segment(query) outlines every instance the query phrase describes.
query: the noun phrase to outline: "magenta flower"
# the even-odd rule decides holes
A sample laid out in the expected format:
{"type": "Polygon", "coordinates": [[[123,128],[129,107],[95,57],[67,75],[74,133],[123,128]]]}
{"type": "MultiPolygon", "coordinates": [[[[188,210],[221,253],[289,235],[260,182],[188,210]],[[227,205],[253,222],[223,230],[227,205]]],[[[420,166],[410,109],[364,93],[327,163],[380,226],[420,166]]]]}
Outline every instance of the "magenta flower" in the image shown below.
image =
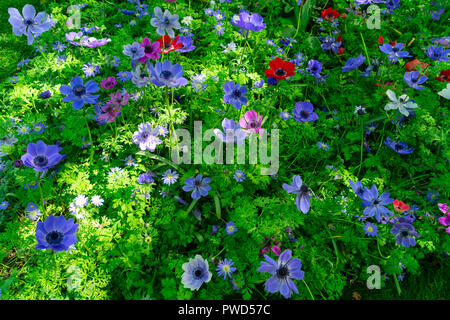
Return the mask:
{"type": "Polygon", "coordinates": [[[120,112],[121,106],[117,106],[112,104],[107,104],[101,108],[102,112],[96,119],[104,121],[108,123],[111,123],[122,113],[120,112]]]}
{"type": "Polygon", "coordinates": [[[138,61],[142,63],[148,60],[149,59],[153,59],[158,60],[160,57],[161,50],[160,48],[160,44],[157,40],[153,43],[149,42],[151,41],[146,37],[145,37],[140,45],[140,47],[144,47],[144,53],[145,53],[144,57],[138,59],[138,61]]]}
{"type": "Polygon", "coordinates": [[[251,133],[258,133],[259,131],[260,136],[262,136],[265,130],[261,128],[263,116],[257,114],[256,111],[252,110],[253,111],[247,111],[244,116],[244,117],[240,119],[240,125],[244,132],[251,133]]]}
{"type": "Polygon", "coordinates": [[[123,106],[127,105],[128,101],[130,97],[129,93],[125,92],[122,96],[121,94],[118,90],[116,93],[117,94],[110,94],[111,100],[106,103],[111,104],[118,106],[123,106]]]}
{"type": "Polygon", "coordinates": [[[450,234],[450,212],[447,203],[441,204],[442,203],[438,203],[439,210],[440,209],[445,215],[444,217],[440,217],[438,220],[439,223],[447,227],[446,232],[450,234]]]}
{"type": "Polygon", "coordinates": [[[447,203],[438,203],[438,206],[439,210],[445,214],[449,211],[449,205],[448,207],[447,203]]]}
{"type": "Polygon", "coordinates": [[[109,89],[114,88],[117,84],[117,82],[114,77],[103,78],[100,84],[100,86],[104,89],[109,89]]]}

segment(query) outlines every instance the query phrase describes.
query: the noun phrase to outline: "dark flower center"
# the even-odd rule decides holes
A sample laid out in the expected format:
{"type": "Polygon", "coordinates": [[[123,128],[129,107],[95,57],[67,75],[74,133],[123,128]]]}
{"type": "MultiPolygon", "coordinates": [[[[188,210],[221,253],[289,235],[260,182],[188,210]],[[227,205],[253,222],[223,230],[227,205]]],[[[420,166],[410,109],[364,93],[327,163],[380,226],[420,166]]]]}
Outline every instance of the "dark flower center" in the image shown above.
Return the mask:
{"type": "Polygon", "coordinates": [[[48,164],[48,160],[47,156],[43,155],[38,155],[33,159],[33,163],[37,166],[39,167],[43,167],[48,164]]]}
{"type": "Polygon", "coordinates": [[[395,53],[399,51],[400,50],[396,47],[395,47],[391,50],[395,53]]]}
{"type": "Polygon", "coordinates": [[[34,24],[34,20],[29,18],[27,19],[25,19],[24,22],[25,25],[29,26],[33,24],[34,24]]]}
{"type": "Polygon", "coordinates": [[[114,110],[114,106],[110,105],[108,105],[106,106],[104,111],[108,113],[108,112],[112,112],[114,110]]]}
{"type": "Polygon", "coordinates": [[[198,269],[194,271],[194,274],[196,278],[200,278],[202,274],[202,270],[200,269],[198,269]]]}
{"type": "Polygon", "coordinates": [[[202,185],[202,181],[198,180],[195,180],[194,183],[195,188],[196,187],[200,187],[202,185]]]}
{"type": "Polygon", "coordinates": [[[153,51],[153,47],[152,45],[149,45],[144,47],[145,48],[144,51],[146,54],[154,52],[153,51]]]}
{"type": "Polygon", "coordinates": [[[309,117],[309,112],[308,112],[304,110],[300,112],[300,116],[305,119],[309,117]]]}
{"type": "Polygon", "coordinates": [[[377,199],[376,199],[373,201],[373,205],[377,205],[381,202],[377,199]]]}
{"type": "Polygon", "coordinates": [[[47,243],[51,245],[54,244],[60,244],[63,239],[63,235],[61,232],[57,231],[52,231],[46,235],[46,239],[47,243]]]}
{"type": "Polygon", "coordinates": [[[161,76],[165,79],[167,79],[171,77],[172,76],[172,72],[168,71],[169,70],[165,70],[161,72],[161,76]]]}
{"type": "Polygon", "coordinates": [[[76,96],[80,97],[82,96],[86,93],[86,89],[82,86],[78,86],[73,89],[73,92],[76,96]]]}
{"type": "Polygon", "coordinates": [[[409,232],[406,230],[402,231],[400,232],[402,233],[400,233],[402,237],[408,237],[409,236],[409,232]]]}
{"type": "Polygon", "coordinates": [[[238,90],[234,90],[232,94],[233,98],[236,99],[240,98],[242,95],[240,91],[238,90]]]}
{"type": "Polygon", "coordinates": [[[277,271],[277,276],[280,278],[285,278],[287,277],[289,273],[288,269],[286,265],[284,265],[280,267],[277,271]]]}
{"type": "Polygon", "coordinates": [[[303,193],[307,193],[309,189],[309,188],[306,184],[302,184],[301,188],[300,186],[300,191],[303,193]]]}
{"type": "Polygon", "coordinates": [[[402,150],[403,148],[403,146],[401,144],[397,143],[396,142],[394,149],[397,150],[402,150]]]}
{"type": "Polygon", "coordinates": [[[284,76],[286,75],[286,71],[284,70],[285,69],[279,68],[274,72],[275,75],[280,76],[284,76]]]}
{"type": "Polygon", "coordinates": [[[256,128],[257,127],[257,123],[253,121],[253,122],[250,123],[250,127],[252,128],[256,128]]]}
{"type": "Polygon", "coordinates": [[[167,17],[165,17],[163,21],[164,25],[169,26],[170,24],[169,18],[167,17]]]}
{"type": "Polygon", "coordinates": [[[142,135],[143,140],[144,139],[147,139],[149,137],[149,133],[148,132],[144,132],[142,135]]]}

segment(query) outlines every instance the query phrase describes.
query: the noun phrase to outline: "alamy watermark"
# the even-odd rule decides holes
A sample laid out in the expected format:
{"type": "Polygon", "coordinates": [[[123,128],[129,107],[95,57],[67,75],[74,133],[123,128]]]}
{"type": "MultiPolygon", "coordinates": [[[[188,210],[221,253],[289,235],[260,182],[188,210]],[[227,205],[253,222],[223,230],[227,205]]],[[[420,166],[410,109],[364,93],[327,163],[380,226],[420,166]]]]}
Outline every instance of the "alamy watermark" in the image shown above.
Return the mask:
{"type": "Polygon", "coordinates": [[[270,165],[261,169],[261,175],[273,175],[277,173],[279,168],[279,129],[265,130],[261,134],[257,133],[250,133],[243,139],[248,140],[248,151],[244,140],[243,143],[235,143],[238,138],[235,130],[226,130],[222,141],[214,131],[218,129],[208,129],[203,132],[202,121],[194,121],[194,135],[193,139],[188,129],[176,129],[172,137],[173,140],[178,141],[178,145],[172,149],[171,156],[172,161],[177,164],[246,164],[248,159],[248,164],[270,165]],[[209,143],[204,148],[204,142],[209,143]]]}
{"type": "Polygon", "coordinates": [[[367,280],[366,283],[368,289],[381,289],[381,274],[380,267],[377,265],[370,265],[367,269],[367,274],[371,274],[367,280]]]}

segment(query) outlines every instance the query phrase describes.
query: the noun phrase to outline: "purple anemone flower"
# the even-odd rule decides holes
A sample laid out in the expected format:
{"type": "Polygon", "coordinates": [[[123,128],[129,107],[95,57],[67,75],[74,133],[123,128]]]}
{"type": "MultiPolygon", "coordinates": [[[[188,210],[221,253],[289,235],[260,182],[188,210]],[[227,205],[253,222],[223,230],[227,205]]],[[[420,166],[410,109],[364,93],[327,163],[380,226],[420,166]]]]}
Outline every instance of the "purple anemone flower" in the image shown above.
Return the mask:
{"type": "Polygon", "coordinates": [[[362,65],[363,62],[365,61],[366,57],[365,57],[361,54],[355,58],[349,58],[346,62],[344,67],[342,67],[342,72],[347,72],[355,69],[362,65]]]}
{"type": "Polygon", "coordinates": [[[247,97],[245,97],[245,95],[248,91],[247,87],[244,85],[240,86],[239,83],[234,84],[234,81],[231,81],[224,83],[223,88],[225,92],[224,99],[225,103],[229,103],[233,105],[238,111],[241,107],[241,105],[246,105],[247,103],[247,97]]]}
{"type": "Polygon", "coordinates": [[[150,123],[146,122],[148,123],[143,123],[138,126],[138,131],[134,132],[132,139],[133,143],[139,145],[140,150],[148,150],[152,152],[155,150],[156,146],[162,143],[158,136],[159,131],[157,127],[153,129],[150,123]]]}
{"type": "Polygon", "coordinates": [[[63,85],[59,88],[62,95],[68,95],[61,100],[64,102],[68,102],[73,101],[72,105],[74,109],[78,110],[82,108],[85,103],[97,104],[99,95],[91,95],[99,90],[97,83],[93,80],[88,81],[84,86],[83,81],[80,76],[76,76],[71,80],[70,85],[63,85]]]}
{"type": "Polygon", "coordinates": [[[439,47],[429,46],[427,49],[426,55],[430,58],[435,60],[445,62],[450,60],[450,58],[447,57],[450,51],[450,50],[445,50],[441,47],[439,47]]]}
{"type": "Polygon", "coordinates": [[[241,146],[245,140],[247,133],[244,131],[242,129],[238,123],[231,119],[223,118],[222,124],[223,132],[218,129],[214,129],[214,133],[219,139],[225,143],[237,143],[238,146],[241,146]]]}
{"type": "Polygon", "coordinates": [[[140,63],[142,63],[150,59],[158,60],[160,57],[160,53],[162,52],[160,47],[160,43],[156,40],[153,44],[146,36],[139,45],[141,48],[144,54],[140,57],[138,58],[140,63]]]}
{"type": "Polygon", "coordinates": [[[44,222],[37,222],[35,236],[38,243],[35,248],[38,249],[51,249],[55,251],[60,251],[67,250],[74,244],[78,241],[76,236],[76,232],[78,228],[78,224],[75,224],[73,218],[66,220],[63,215],[56,217],[50,214],[44,222]]]}
{"type": "Polygon", "coordinates": [[[182,266],[184,272],[182,276],[182,283],[184,287],[193,290],[198,290],[203,283],[207,283],[211,280],[212,274],[209,270],[208,261],[203,259],[200,255],[196,255],[194,259],[189,258],[189,262],[184,263],[182,266]]]}
{"type": "Polygon", "coordinates": [[[415,230],[414,226],[407,222],[401,218],[399,218],[400,223],[396,223],[391,230],[391,234],[397,235],[395,241],[396,239],[396,243],[401,245],[406,248],[410,247],[411,246],[415,246],[416,242],[415,238],[412,237],[420,237],[420,236],[415,230]]]}
{"type": "Polygon", "coordinates": [[[379,195],[376,185],[373,185],[371,189],[366,188],[362,196],[361,197],[362,201],[362,205],[366,207],[364,210],[364,215],[371,217],[375,216],[376,220],[381,223],[381,215],[387,219],[394,214],[388,209],[384,206],[393,203],[394,199],[389,197],[390,193],[386,192],[379,195]]]}
{"type": "Polygon", "coordinates": [[[263,255],[267,262],[262,261],[260,266],[257,271],[265,273],[267,272],[273,275],[266,281],[265,286],[266,291],[272,293],[280,292],[287,299],[291,297],[293,291],[298,294],[298,290],[296,285],[291,279],[300,280],[304,278],[304,271],[301,270],[302,264],[300,259],[296,258],[291,259],[292,257],[292,251],[288,249],[284,251],[280,254],[278,262],[274,260],[267,255],[263,255]]]}
{"type": "Polygon", "coordinates": [[[292,112],[293,112],[294,118],[296,121],[303,122],[312,122],[317,120],[318,119],[318,115],[317,114],[313,112],[313,105],[309,102],[303,101],[305,102],[296,102],[295,107],[292,112]]]}
{"type": "Polygon", "coordinates": [[[81,31],[77,33],[75,32],[70,32],[65,34],[65,37],[67,41],[76,46],[80,46],[80,43],[75,41],[75,40],[79,40],[83,35],[83,34],[81,31]]]}
{"type": "Polygon", "coordinates": [[[181,188],[185,191],[188,192],[193,190],[191,197],[194,199],[200,199],[201,196],[207,196],[209,191],[212,187],[207,184],[210,182],[210,178],[206,177],[202,180],[202,175],[198,174],[195,178],[193,177],[186,179],[185,182],[186,185],[181,188]]]}
{"type": "Polygon", "coordinates": [[[85,36],[81,38],[80,41],[81,46],[85,47],[94,48],[96,47],[103,46],[110,42],[112,40],[109,38],[105,38],[99,39],[92,37],[85,36]]]}
{"type": "Polygon", "coordinates": [[[265,29],[266,25],[263,21],[263,20],[262,16],[256,13],[250,13],[246,11],[242,11],[238,14],[234,15],[231,19],[231,24],[236,27],[238,27],[245,30],[256,31],[260,31],[264,29],[265,29]]]}
{"type": "Polygon", "coordinates": [[[379,47],[380,51],[388,55],[389,60],[393,63],[396,63],[398,60],[398,58],[402,58],[411,57],[407,51],[401,51],[404,45],[403,43],[398,43],[394,46],[388,43],[386,43],[379,47]]]}
{"type": "Polygon", "coordinates": [[[360,181],[357,181],[356,184],[350,179],[349,178],[349,183],[355,193],[358,197],[362,198],[362,197],[364,193],[364,187],[360,181]]]}
{"type": "Polygon", "coordinates": [[[145,51],[145,47],[138,43],[139,42],[133,42],[135,43],[124,45],[123,48],[123,54],[131,58],[132,61],[135,61],[145,56],[146,55],[145,51]]]}
{"type": "Polygon", "coordinates": [[[408,148],[408,147],[407,143],[399,141],[397,142],[390,139],[392,138],[388,137],[384,143],[390,148],[399,154],[409,154],[413,152],[414,150],[414,148],[408,148]]]}
{"type": "Polygon", "coordinates": [[[137,180],[138,183],[141,184],[150,184],[154,182],[154,180],[151,176],[146,173],[141,173],[143,174],[140,174],[137,180]]]}
{"type": "Polygon", "coordinates": [[[183,72],[184,74],[183,67],[178,64],[171,65],[173,64],[167,60],[162,63],[157,61],[154,68],[152,64],[149,64],[149,69],[153,77],[152,82],[154,85],[161,86],[178,87],[186,85],[189,81],[183,77],[183,72]]]}
{"type": "Polygon", "coordinates": [[[297,175],[293,175],[293,181],[291,185],[289,185],[285,183],[282,185],[283,189],[289,193],[296,193],[297,195],[296,200],[297,209],[305,214],[310,210],[310,196],[309,187],[305,184],[303,184],[301,177],[297,175]]]}
{"type": "Polygon", "coordinates": [[[163,13],[160,7],[155,7],[154,9],[155,17],[151,19],[151,25],[158,28],[156,31],[159,35],[164,36],[166,31],[171,38],[175,38],[175,34],[173,29],[180,29],[181,27],[179,21],[179,16],[176,14],[171,14],[169,10],[167,10],[163,13]]]}
{"type": "Polygon", "coordinates": [[[75,224],[73,218],[67,220],[62,216],[55,217],[54,215],[50,215],[44,222],[39,221],[36,225],[36,239],[38,243],[36,246],[36,249],[51,249],[55,251],[61,251],[69,249],[70,247],[78,241],[76,234],[78,228],[78,224],[75,224]]]}
{"type": "Polygon", "coordinates": [[[308,68],[307,66],[306,71],[317,78],[318,74],[319,76],[322,69],[322,63],[316,60],[310,60],[308,63],[308,68]]]}
{"type": "Polygon", "coordinates": [[[30,45],[34,42],[34,39],[44,32],[49,30],[53,26],[53,21],[49,18],[47,14],[43,12],[36,13],[35,9],[31,4],[26,4],[22,10],[23,17],[16,8],[9,8],[7,12],[11,15],[8,21],[13,27],[13,32],[16,36],[27,35],[27,44],[30,45]]]}
{"type": "Polygon", "coordinates": [[[175,51],[184,52],[188,52],[193,50],[197,47],[193,45],[193,43],[192,38],[188,36],[180,36],[179,41],[177,42],[182,43],[182,46],[178,49],[175,51]]]}
{"type": "Polygon", "coordinates": [[[21,160],[25,166],[29,167],[34,168],[35,171],[41,172],[41,171],[45,172],[57,165],[61,160],[65,158],[64,154],[62,155],[58,153],[63,149],[56,145],[46,145],[43,141],[39,140],[36,144],[30,142],[27,147],[27,153],[21,157],[21,160]]]}
{"type": "Polygon", "coordinates": [[[423,84],[428,78],[426,75],[420,76],[420,73],[417,71],[414,71],[410,72],[405,72],[404,76],[404,80],[411,88],[419,90],[423,90],[424,88],[425,87],[419,85],[423,84]]]}

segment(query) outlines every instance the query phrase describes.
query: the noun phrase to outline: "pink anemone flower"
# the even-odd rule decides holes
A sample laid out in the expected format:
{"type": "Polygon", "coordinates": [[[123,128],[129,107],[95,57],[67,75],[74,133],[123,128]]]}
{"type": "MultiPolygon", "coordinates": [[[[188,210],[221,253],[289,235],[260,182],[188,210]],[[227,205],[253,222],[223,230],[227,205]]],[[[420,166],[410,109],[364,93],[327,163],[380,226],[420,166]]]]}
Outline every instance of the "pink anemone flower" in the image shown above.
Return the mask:
{"type": "Polygon", "coordinates": [[[106,103],[111,104],[118,106],[123,106],[127,105],[130,96],[126,91],[122,96],[120,92],[118,91],[117,90],[116,94],[110,94],[111,100],[106,103]]]}
{"type": "Polygon", "coordinates": [[[109,89],[114,88],[117,84],[117,82],[114,77],[103,78],[100,84],[100,86],[104,89],[109,89]]]}
{"type": "Polygon", "coordinates": [[[251,133],[259,133],[261,137],[264,133],[264,129],[261,128],[263,116],[257,114],[256,111],[252,110],[253,111],[247,111],[244,116],[244,117],[240,119],[240,125],[244,132],[251,133]]]}
{"type": "Polygon", "coordinates": [[[121,106],[117,106],[112,104],[107,104],[101,108],[103,113],[100,115],[98,117],[99,120],[106,121],[107,123],[111,123],[122,113],[120,112],[121,106]]]}

